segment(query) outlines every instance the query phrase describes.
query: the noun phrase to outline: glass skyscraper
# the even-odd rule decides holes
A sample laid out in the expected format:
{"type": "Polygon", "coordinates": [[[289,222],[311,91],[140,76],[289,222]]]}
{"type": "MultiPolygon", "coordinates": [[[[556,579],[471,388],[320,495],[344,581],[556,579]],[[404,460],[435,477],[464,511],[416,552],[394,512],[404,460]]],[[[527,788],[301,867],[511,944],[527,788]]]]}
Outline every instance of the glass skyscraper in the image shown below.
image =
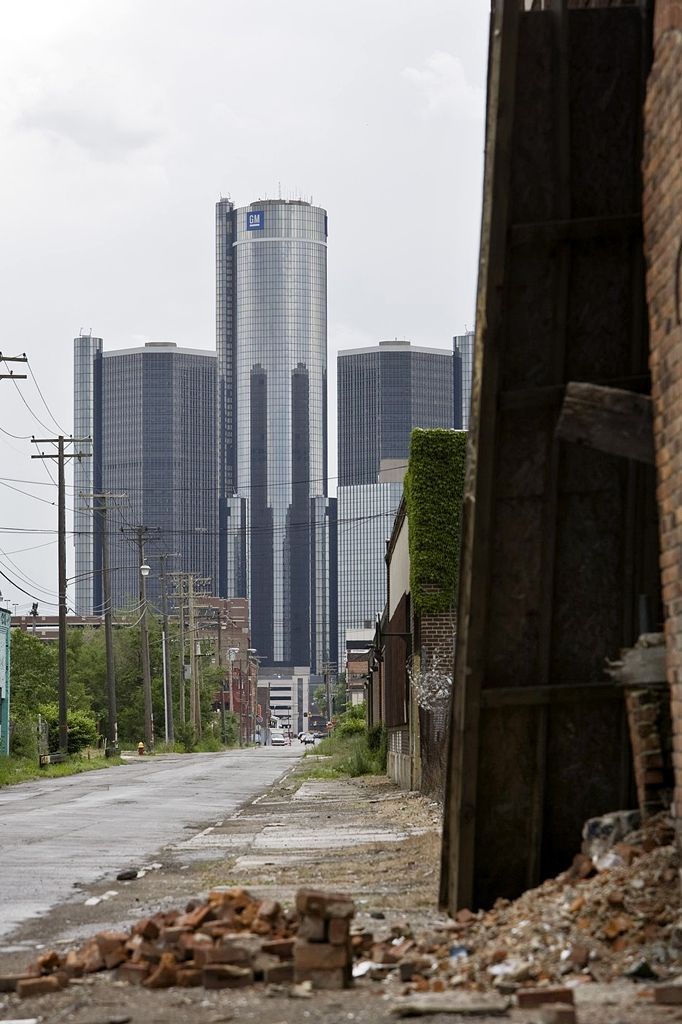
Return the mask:
{"type": "Polygon", "coordinates": [[[363,627],[383,611],[386,600],[385,540],[389,537],[402,494],[402,480],[407,464],[411,432],[414,427],[454,427],[453,374],[453,354],[449,350],[413,346],[407,341],[393,340],[368,348],[341,351],[338,356],[338,412],[339,484],[337,492],[338,531],[338,623],[339,669],[345,668],[345,632],[363,627]]]}
{"type": "Polygon", "coordinates": [[[459,391],[459,396],[455,394],[455,403],[460,398],[459,421],[457,415],[458,411],[455,407],[455,428],[468,430],[470,414],[471,396],[473,372],[474,332],[470,331],[462,335],[453,337],[453,350],[455,362],[455,389],[459,391]]]}
{"type": "Polygon", "coordinates": [[[381,342],[378,346],[340,351],[338,355],[338,425],[339,485],[371,484],[377,481],[381,460],[407,459],[411,430],[415,427],[453,427],[453,355],[449,350],[412,346],[409,341],[396,340],[381,342]]]}
{"type": "Polygon", "coordinates": [[[377,615],[381,615],[386,601],[386,567],[384,559],[387,540],[390,536],[403,491],[403,482],[390,482],[339,487],[337,495],[338,529],[338,612],[339,632],[338,636],[339,668],[344,669],[346,634],[347,630],[364,628],[368,623],[373,626],[377,615]]]}
{"type": "Polygon", "coordinates": [[[75,394],[76,430],[93,437],[93,457],[88,484],[81,492],[76,477],[76,507],[84,510],[75,514],[76,565],[85,573],[76,592],[76,612],[100,612],[102,605],[100,534],[93,529],[93,491],[127,496],[110,502],[108,516],[112,601],[115,610],[138,603],[139,561],[133,527],[146,526],[145,551],[153,570],[148,581],[149,599],[158,605],[160,590],[158,567],[152,556],[164,552],[175,555],[166,570],[195,571],[215,584],[217,573],[217,511],[215,423],[216,361],[214,352],[180,348],[169,342],[149,342],[144,347],[104,352],[101,344],[88,346],[82,337],[75,340],[75,394]],[[89,524],[89,531],[80,529],[78,524],[89,524]]]}
{"type": "MultiPolygon", "coordinates": [[[[93,442],[92,457],[73,461],[74,479],[74,517],[73,524],[75,541],[74,596],[76,614],[93,615],[93,581],[102,565],[99,561],[99,525],[92,513],[93,502],[91,495],[100,489],[99,468],[101,464],[101,451],[93,442]]],[[[95,443],[101,436],[101,369],[102,339],[88,334],[74,338],[74,437],[92,437],[95,443]]]]}
{"type": "Polygon", "coordinates": [[[265,665],[307,665],[314,673],[332,652],[328,587],[331,564],[320,566],[322,536],[328,535],[330,504],[326,499],[327,487],[326,370],[327,348],[326,276],[327,216],[324,210],[302,201],[262,200],[240,209],[224,198],[216,205],[216,322],[218,365],[218,387],[220,586],[223,595],[242,593],[250,598],[252,640],[265,665]],[[239,563],[230,551],[235,501],[239,501],[239,519],[244,531],[244,559],[239,563]],[[327,638],[321,643],[319,630],[326,620],[327,638]]]}

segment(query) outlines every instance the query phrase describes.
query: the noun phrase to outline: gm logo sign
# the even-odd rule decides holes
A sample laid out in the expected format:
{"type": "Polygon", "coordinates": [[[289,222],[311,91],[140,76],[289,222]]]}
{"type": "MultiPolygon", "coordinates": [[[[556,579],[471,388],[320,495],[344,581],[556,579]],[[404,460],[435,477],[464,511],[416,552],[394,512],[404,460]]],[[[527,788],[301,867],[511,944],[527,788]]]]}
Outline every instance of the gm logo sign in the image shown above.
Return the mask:
{"type": "Polygon", "coordinates": [[[264,226],[264,211],[247,211],[247,230],[251,231],[256,230],[262,230],[264,226]]]}

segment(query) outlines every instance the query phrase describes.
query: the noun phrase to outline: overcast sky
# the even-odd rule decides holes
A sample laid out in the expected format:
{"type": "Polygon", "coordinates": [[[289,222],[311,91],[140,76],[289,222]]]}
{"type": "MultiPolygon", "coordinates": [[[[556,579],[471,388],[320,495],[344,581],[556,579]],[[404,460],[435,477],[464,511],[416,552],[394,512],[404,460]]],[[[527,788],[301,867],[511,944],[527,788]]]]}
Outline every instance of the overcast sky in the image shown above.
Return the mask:
{"type": "MultiPolygon", "coordinates": [[[[0,349],[5,355],[26,352],[50,413],[32,382],[0,381],[0,427],[17,435],[58,433],[50,412],[69,434],[72,429],[72,339],[82,328],[104,338],[107,349],[167,338],[189,347],[214,348],[214,202],[223,193],[242,206],[266,195],[311,198],[329,212],[329,370],[333,390],[336,350],[398,336],[443,348],[473,320],[480,217],[488,5],[484,0],[108,0],[11,0],[4,5],[0,50],[0,280],[0,349]],[[17,390],[44,423],[36,422],[17,390]]],[[[41,613],[55,613],[57,555],[54,534],[7,531],[56,529],[56,492],[28,440],[13,439],[0,431],[0,569],[41,600],[41,613]],[[7,482],[44,500],[10,491],[7,482]]],[[[1,604],[30,608],[30,600],[0,577],[1,604]]],[[[329,473],[337,473],[334,430],[329,473]]]]}

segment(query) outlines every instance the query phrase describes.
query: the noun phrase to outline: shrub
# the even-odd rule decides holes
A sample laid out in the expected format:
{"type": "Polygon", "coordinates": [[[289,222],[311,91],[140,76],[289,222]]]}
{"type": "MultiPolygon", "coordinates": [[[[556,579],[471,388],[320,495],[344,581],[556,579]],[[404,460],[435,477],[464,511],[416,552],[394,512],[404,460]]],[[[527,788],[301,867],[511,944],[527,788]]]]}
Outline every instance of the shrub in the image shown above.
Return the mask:
{"type": "Polygon", "coordinates": [[[175,728],[175,738],[177,743],[179,743],[183,751],[187,753],[195,752],[196,748],[197,740],[195,732],[192,726],[187,722],[178,724],[175,728]]]}
{"type": "Polygon", "coordinates": [[[32,718],[26,716],[12,720],[10,730],[10,755],[28,758],[37,762],[38,758],[38,746],[36,724],[32,718]]]}
{"type": "MultiPolygon", "coordinates": [[[[93,717],[85,711],[77,710],[68,710],[67,715],[67,727],[68,731],[67,744],[67,750],[69,754],[78,753],[86,747],[97,743],[98,736],[96,723],[93,717]]],[[[59,709],[56,703],[39,705],[37,711],[47,722],[49,733],[49,746],[50,752],[56,752],[59,748],[59,709]]]]}
{"type": "Polygon", "coordinates": [[[340,736],[348,736],[363,735],[366,730],[365,722],[356,718],[351,718],[344,721],[341,721],[337,728],[337,731],[340,736]]]}

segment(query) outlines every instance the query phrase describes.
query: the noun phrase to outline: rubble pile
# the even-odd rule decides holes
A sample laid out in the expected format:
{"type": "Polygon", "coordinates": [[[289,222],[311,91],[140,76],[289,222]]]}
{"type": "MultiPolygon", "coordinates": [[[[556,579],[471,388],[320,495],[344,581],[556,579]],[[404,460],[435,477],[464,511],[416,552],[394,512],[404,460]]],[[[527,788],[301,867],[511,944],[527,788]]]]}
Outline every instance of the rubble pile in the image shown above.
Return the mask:
{"type": "MultiPolygon", "coordinates": [[[[493,988],[506,995],[522,992],[527,986],[573,986],[593,981],[604,982],[621,977],[653,981],[679,974],[682,951],[682,928],[678,924],[680,912],[678,856],[673,840],[672,822],[661,814],[637,831],[631,832],[608,848],[602,840],[594,858],[583,852],[577,855],[570,869],[514,900],[499,899],[489,912],[459,911],[454,921],[417,938],[410,936],[409,928],[397,929],[374,949],[374,963],[390,961],[394,950],[397,975],[407,989],[441,991],[446,987],[482,991],[493,988]]],[[[380,974],[373,966],[369,973],[380,974]]]]}
{"type": "Polygon", "coordinates": [[[211,891],[206,901],[191,901],[183,911],[169,911],[139,920],[129,931],[99,933],[83,945],[64,954],[52,950],[40,956],[22,975],[0,977],[0,991],[15,991],[21,996],[43,995],[66,987],[75,979],[104,970],[115,971],[115,978],[152,989],[202,986],[208,989],[241,988],[259,981],[275,984],[307,980],[318,988],[342,988],[351,982],[352,950],[363,945],[350,935],[350,923],[355,907],[350,897],[301,889],[296,900],[302,912],[285,911],[276,900],[257,900],[242,888],[211,891]]]}

